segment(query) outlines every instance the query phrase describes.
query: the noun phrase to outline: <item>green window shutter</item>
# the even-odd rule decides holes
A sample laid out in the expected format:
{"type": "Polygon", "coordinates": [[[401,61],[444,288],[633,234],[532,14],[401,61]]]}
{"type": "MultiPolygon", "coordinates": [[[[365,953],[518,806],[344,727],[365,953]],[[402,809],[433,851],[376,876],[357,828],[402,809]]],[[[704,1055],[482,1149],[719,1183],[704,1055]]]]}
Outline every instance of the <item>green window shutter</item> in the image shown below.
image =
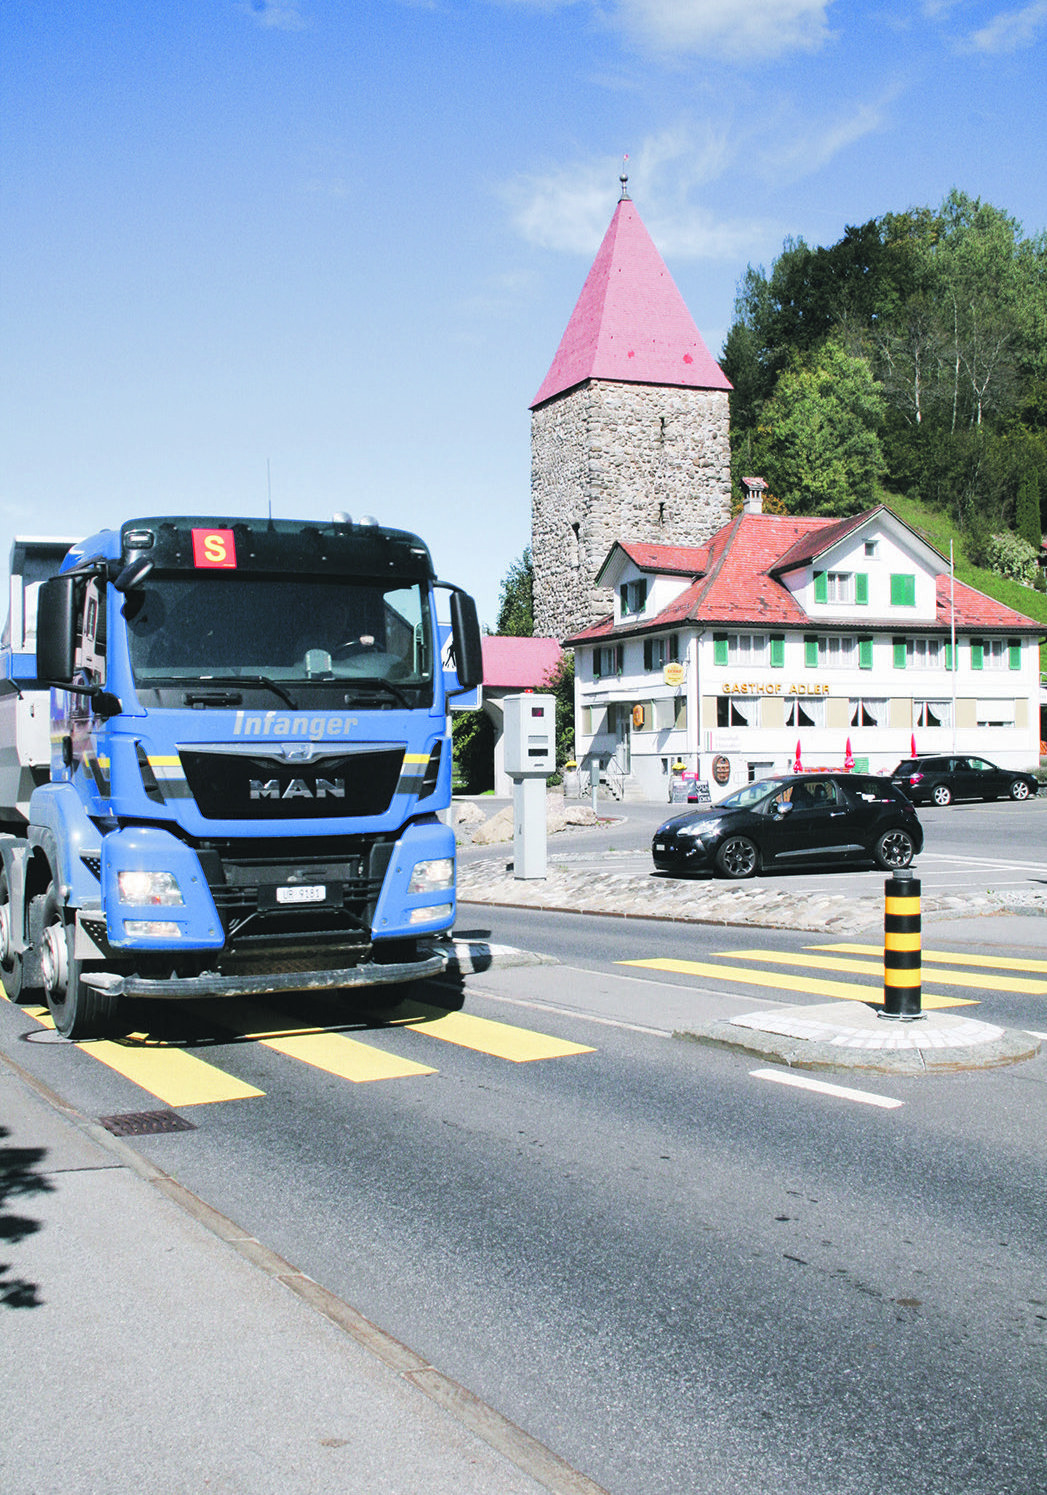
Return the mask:
{"type": "Polygon", "coordinates": [[[816,603],[823,603],[827,602],[827,581],[825,572],[816,571],[814,574],[814,599],[816,603]]]}
{"type": "Polygon", "coordinates": [[[620,587],[620,610],[622,614],[627,614],[629,610],[628,603],[628,584],[622,584],[620,587]]]}
{"type": "Polygon", "coordinates": [[[804,640],[805,654],[805,666],[808,668],[817,668],[818,664],[818,640],[816,636],[805,636],[804,640]]]}
{"type": "Polygon", "coordinates": [[[785,640],[783,635],[770,635],[770,664],[772,668],[783,668],[785,661],[785,640]]]}
{"type": "Polygon", "coordinates": [[[644,665],[645,671],[650,671],[653,666],[653,651],[652,640],[649,639],[644,641],[643,647],[644,665]]]}
{"type": "Polygon", "coordinates": [[[893,638],[893,664],[895,669],[905,669],[907,660],[907,647],[905,638],[893,638]]]}
{"type": "Polygon", "coordinates": [[[946,669],[951,672],[954,668],[954,652],[952,642],[947,642],[945,646],[945,653],[946,669]]]}
{"type": "Polygon", "coordinates": [[[858,572],[855,575],[855,603],[858,605],[868,605],[868,573],[858,572]]]}
{"type": "Polygon", "coordinates": [[[1009,658],[1009,669],[1018,671],[1021,667],[1021,643],[1017,640],[1009,640],[1008,646],[1009,658]]]}
{"type": "Polygon", "coordinates": [[[870,638],[863,638],[858,640],[859,669],[872,669],[873,665],[873,640],[870,638]]]}
{"type": "Polygon", "coordinates": [[[890,578],[890,601],[892,606],[915,606],[915,574],[892,574],[890,578]]]}
{"type": "Polygon", "coordinates": [[[983,667],[983,643],[978,640],[972,640],[970,645],[971,653],[971,666],[972,670],[981,670],[983,667]]]}
{"type": "Polygon", "coordinates": [[[728,640],[726,635],[714,635],[714,664],[718,666],[726,666],[728,663],[728,640]]]}

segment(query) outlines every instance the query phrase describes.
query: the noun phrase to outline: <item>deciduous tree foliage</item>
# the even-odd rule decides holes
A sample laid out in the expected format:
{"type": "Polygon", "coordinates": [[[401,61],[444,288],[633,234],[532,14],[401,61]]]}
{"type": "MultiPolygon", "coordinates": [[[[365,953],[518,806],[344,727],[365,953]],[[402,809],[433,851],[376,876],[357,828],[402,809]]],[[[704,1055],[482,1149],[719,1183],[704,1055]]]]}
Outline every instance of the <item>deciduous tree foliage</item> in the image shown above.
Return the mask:
{"type": "Polygon", "coordinates": [[[496,628],[496,634],[504,636],[533,636],[534,629],[533,614],[533,568],[530,548],[526,547],[519,558],[512,562],[501,584],[499,610],[496,628]]]}
{"type": "MultiPolygon", "coordinates": [[[[732,383],[732,465],[736,480],[764,457],[790,462],[788,483],[777,473],[765,473],[794,512],[845,512],[860,489],[823,459],[824,381],[815,375],[831,344],[867,367],[883,402],[879,434],[887,485],[950,509],[973,539],[984,546],[991,533],[1016,526],[1019,484],[1035,478],[1038,495],[1047,494],[1047,234],[1026,237],[1018,221],[991,205],[954,190],[938,208],[917,207],[846,228],[837,244],[813,249],[802,240],[788,240],[770,272],[749,266],[742,279],[721,362],[732,383]]],[[[851,407],[852,434],[845,445],[861,448],[868,438],[869,407],[864,398],[851,407]]]]}

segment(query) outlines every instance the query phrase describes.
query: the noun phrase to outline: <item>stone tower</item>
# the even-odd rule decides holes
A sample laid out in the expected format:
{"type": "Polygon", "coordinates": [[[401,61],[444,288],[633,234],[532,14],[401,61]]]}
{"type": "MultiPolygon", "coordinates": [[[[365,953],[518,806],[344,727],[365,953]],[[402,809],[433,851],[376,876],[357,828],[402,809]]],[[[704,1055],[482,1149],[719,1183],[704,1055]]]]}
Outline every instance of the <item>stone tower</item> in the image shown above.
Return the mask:
{"type": "Polygon", "coordinates": [[[624,187],[622,195],[544,382],[532,405],[532,539],[535,634],[564,639],[612,610],[611,592],[595,586],[596,572],[617,539],[695,546],[728,521],[730,508],[729,383],[709,351],[624,187]]]}

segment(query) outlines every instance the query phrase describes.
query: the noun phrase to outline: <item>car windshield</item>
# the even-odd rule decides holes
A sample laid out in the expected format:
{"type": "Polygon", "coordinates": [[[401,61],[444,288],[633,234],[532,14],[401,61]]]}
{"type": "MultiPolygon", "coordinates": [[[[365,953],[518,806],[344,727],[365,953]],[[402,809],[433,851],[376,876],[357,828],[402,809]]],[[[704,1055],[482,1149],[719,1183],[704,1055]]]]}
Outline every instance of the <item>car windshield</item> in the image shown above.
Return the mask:
{"type": "Polygon", "coordinates": [[[751,809],[781,789],[789,781],[782,779],[766,779],[754,782],[726,797],[713,807],[715,810],[734,809],[751,809]]]}
{"type": "Polygon", "coordinates": [[[383,688],[398,694],[432,687],[433,653],[428,598],[424,588],[414,583],[296,576],[223,575],[212,572],[207,575],[155,575],[124,598],[132,670],[137,684],[147,686],[184,681],[273,681],[282,689],[297,682],[336,682],[340,687],[383,688]]]}

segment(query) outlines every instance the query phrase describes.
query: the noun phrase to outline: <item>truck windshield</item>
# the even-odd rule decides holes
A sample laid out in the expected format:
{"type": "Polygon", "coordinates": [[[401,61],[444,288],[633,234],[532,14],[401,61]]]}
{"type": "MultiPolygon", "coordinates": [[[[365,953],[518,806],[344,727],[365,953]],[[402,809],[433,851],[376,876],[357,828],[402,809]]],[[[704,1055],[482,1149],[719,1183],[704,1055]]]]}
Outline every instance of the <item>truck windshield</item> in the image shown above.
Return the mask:
{"type": "Polygon", "coordinates": [[[206,575],[152,575],[143,586],[127,594],[123,602],[133,674],[138,686],[153,686],[185,681],[274,682],[285,692],[297,682],[331,682],[364,695],[381,687],[406,704],[421,704],[420,691],[430,697],[434,658],[427,591],[417,583],[295,576],[210,572],[206,575]]]}

